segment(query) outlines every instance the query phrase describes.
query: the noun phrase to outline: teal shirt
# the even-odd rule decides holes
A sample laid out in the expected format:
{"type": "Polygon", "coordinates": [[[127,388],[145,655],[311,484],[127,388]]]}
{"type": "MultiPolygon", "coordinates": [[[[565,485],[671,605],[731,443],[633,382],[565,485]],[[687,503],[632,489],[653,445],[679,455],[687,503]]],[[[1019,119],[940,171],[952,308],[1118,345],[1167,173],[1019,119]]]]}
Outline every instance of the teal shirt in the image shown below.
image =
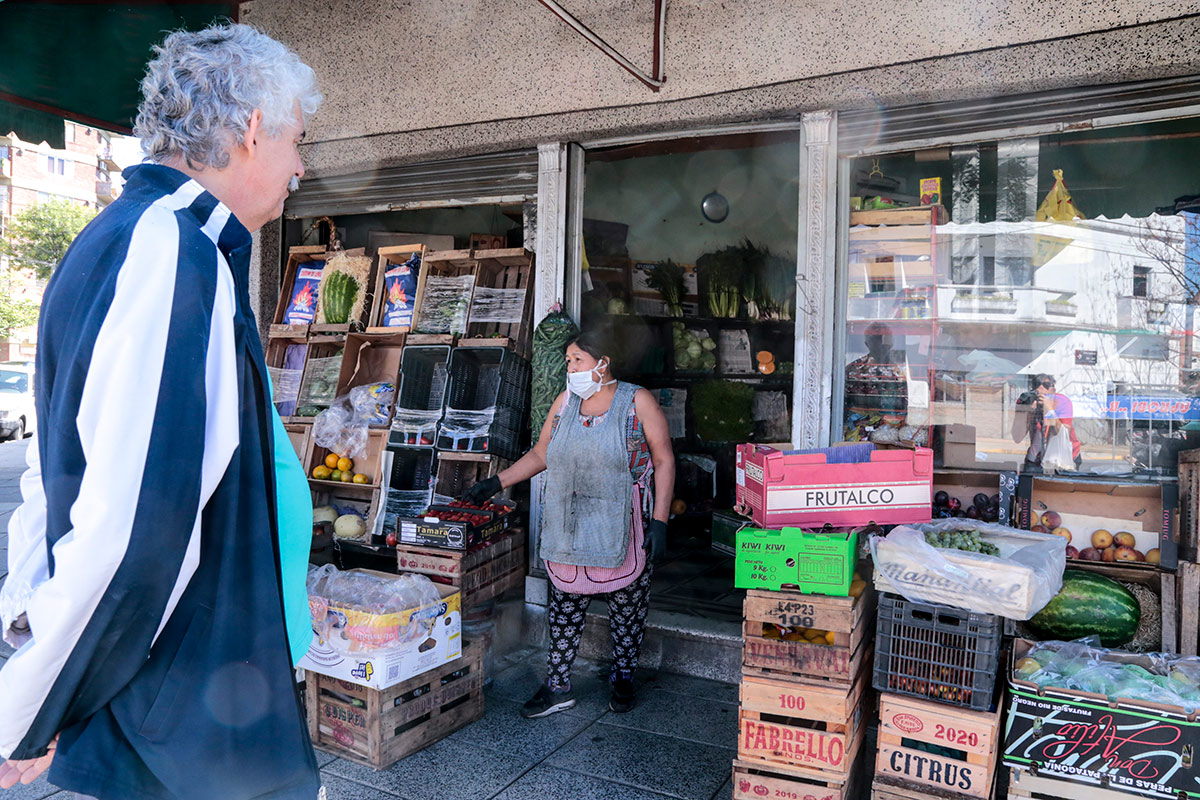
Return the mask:
{"type": "Polygon", "coordinates": [[[306,588],[308,564],[312,537],[312,500],[307,478],[290,443],[288,435],[273,403],[271,409],[274,432],[274,462],[276,481],[277,515],[285,620],[293,664],[297,663],[309,649],[313,635],[306,588]]]}

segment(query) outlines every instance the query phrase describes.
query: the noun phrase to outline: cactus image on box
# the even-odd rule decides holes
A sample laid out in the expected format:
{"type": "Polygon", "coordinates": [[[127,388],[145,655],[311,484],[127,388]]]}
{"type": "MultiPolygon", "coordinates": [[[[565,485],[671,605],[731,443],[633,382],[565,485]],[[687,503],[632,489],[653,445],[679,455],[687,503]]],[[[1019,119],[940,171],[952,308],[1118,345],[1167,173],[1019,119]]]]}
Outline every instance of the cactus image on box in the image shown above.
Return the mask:
{"type": "Polygon", "coordinates": [[[359,282],[352,276],[344,272],[337,271],[327,276],[320,290],[326,324],[342,324],[347,323],[359,289],[359,282]]]}

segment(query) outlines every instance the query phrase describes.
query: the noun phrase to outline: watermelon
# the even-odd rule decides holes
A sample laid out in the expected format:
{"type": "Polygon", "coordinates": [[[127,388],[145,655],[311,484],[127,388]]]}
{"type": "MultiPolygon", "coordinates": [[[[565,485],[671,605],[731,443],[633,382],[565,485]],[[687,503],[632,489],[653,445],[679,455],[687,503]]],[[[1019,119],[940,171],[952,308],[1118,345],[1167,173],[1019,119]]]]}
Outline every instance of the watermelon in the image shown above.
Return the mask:
{"type": "Polygon", "coordinates": [[[1137,633],[1141,614],[1140,605],[1132,593],[1118,582],[1098,574],[1069,569],[1064,572],[1062,589],[1044,608],[1028,621],[1027,627],[1041,639],[1069,641],[1098,634],[1104,647],[1119,647],[1131,641],[1137,633]]]}

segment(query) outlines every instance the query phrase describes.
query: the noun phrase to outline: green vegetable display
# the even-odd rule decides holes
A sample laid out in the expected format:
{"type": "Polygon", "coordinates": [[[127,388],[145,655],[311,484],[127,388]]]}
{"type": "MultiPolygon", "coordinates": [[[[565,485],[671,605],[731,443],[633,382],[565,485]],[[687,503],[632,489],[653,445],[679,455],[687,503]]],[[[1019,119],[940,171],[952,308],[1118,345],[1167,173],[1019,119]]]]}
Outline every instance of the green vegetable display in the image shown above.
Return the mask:
{"type": "Polygon", "coordinates": [[[973,552],[996,557],[1000,556],[1000,551],[995,545],[982,540],[978,532],[973,530],[963,529],[964,530],[929,532],[924,534],[927,543],[935,547],[945,549],[955,549],[968,552],[973,552]]]}
{"type": "Polygon", "coordinates": [[[1044,608],[1028,621],[1027,626],[1038,637],[1044,639],[1071,640],[1094,634],[1099,636],[1102,644],[1107,647],[1118,647],[1131,641],[1137,633],[1141,611],[1139,603],[1132,593],[1119,583],[1104,576],[1079,570],[1068,569],[1064,572],[1062,589],[1044,608]]]}
{"type": "Polygon", "coordinates": [[[697,260],[697,274],[710,315],[715,318],[736,318],[739,314],[744,263],[742,249],[738,247],[728,247],[716,252],[703,255],[697,260]]]}
{"type": "Polygon", "coordinates": [[[552,311],[539,323],[532,336],[532,349],[531,421],[535,438],[539,434],[543,423],[558,395],[564,390],[566,379],[566,364],[563,353],[566,343],[580,331],[569,316],[561,311],[552,311]]]}
{"type": "Polygon", "coordinates": [[[683,317],[682,300],[685,293],[684,270],[681,266],[669,260],[655,264],[649,271],[646,278],[648,285],[661,295],[667,307],[668,316],[677,317],[683,317]]]}
{"type": "Polygon", "coordinates": [[[347,323],[359,289],[359,283],[355,278],[344,272],[334,271],[323,280],[320,290],[326,324],[343,324],[347,323]]]}
{"type": "Polygon", "coordinates": [[[1094,647],[1085,641],[1038,643],[1014,664],[1013,678],[1040,686],[1082,691],[1106,696],[1194,708],[1200,703],[1200,661],[1197,657],[1166,654],[1132,657],[1123,652],[1094,647]]]}
{"type": "Polygon", "coordinates": [[[675,365],[677,369],[687,371],[702,371],[711,372],[715,370],[717,365],[715,340],[704,331],[686,329],[682,323],[676,322],[671,325],[675,365]]]}
{"type": "Polygon", "coordinates": [[[703,439],[716,442],[738,442],[750,440],[753,434],[753,410],[754,388],[748,384],[726,380],[712,380],[696,385],[688,391],[696,432],[703,439]]]}

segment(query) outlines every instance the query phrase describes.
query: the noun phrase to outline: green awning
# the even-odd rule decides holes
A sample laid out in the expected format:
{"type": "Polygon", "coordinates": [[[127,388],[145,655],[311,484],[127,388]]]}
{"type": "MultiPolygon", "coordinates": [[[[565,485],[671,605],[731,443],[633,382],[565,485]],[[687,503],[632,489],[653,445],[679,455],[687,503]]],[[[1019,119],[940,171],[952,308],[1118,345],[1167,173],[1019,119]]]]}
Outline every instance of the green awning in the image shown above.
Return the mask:
{"type": "Polygon", "coordinates": [[[0,124],[0,136],[14,130],[21,139],[32,142],[47,141],[52,147],[63,148],[63,118],[126,134],[130,131],[140,97],[140,82],[153,45],[161,41],[170,30],[198,30],[218,19],[235,18],[237,2],[167,2],[106,2],[99,0],[0,0],[0,124]]]}

